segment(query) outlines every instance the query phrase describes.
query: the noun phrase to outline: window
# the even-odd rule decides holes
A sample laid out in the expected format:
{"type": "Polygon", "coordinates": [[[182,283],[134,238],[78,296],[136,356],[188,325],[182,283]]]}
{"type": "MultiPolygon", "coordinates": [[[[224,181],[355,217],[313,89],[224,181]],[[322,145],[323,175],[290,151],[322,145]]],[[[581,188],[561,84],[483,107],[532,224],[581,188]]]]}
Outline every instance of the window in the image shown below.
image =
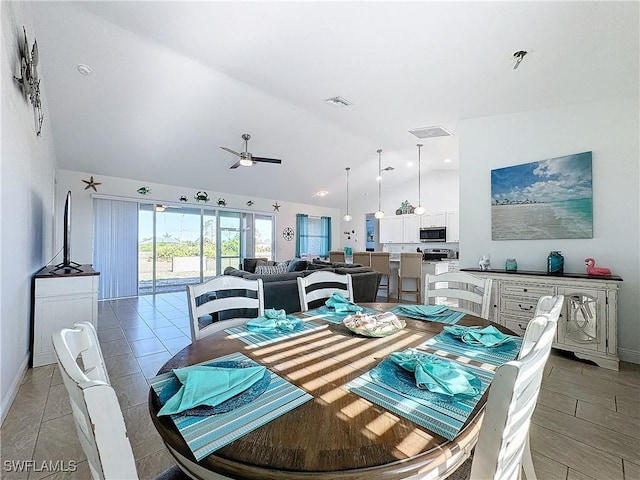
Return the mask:
{"type": "Polygon", "coordinates": [[[297,226],[296,249],[296,256],[300,257],[306,254],[318,255],[325,258],[331,248],[331,217],[309,217],[308,215],[298,214],[296,221],[297,226]]]}

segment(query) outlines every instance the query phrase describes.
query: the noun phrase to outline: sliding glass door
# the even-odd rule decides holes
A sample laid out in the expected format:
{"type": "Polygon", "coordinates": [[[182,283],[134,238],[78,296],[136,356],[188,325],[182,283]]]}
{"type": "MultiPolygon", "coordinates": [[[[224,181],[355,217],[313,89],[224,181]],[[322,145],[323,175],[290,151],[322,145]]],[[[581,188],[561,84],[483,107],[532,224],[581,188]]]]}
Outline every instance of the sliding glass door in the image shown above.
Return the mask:
{"type": "Polygon", "coordinates": [[[203,207],[171,206],[140,204],[138,219],[138,294],[158,293],[183,290],[186,284],[200,283],[224,272],[227,266],[238,268],[244,258],[258,256],[273,259],[273,231],[274,225],[273,216],[242,212],[220,211],[203,207]]]}
{"type": "Polygon", "coordinates": [[[238,212],[221,212],[219,214],[219,222],[220,228],[218,229],[220,249],[220,259],[219,272],[223,273],[225,268],[229,266],[238,268],[241,261],[241,251],[242,235],[241,222],[242,214],[238,212]]]}

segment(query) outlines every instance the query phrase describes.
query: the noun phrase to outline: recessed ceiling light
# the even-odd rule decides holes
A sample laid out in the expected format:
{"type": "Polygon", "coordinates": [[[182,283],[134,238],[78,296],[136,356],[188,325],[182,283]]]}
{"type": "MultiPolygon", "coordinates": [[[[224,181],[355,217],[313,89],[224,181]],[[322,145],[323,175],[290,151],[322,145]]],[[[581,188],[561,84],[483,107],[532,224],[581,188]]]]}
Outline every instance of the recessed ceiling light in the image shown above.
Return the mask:
{"type": "Polygon", "coordinates": [[[319,191],[315,194],[318,196],[323,197],[327,195],[329,193],[326,191],[319,191]]]}
{"type": "Polygon", "coordinates": [[[429,127],[423,127],[415,129],[409,130],[409,132],[419,138],[430,138],[446,136],[452,136],[452,133],[447,130],[441,126],[433,126],[429,127]]]}
{"type": "Polygon", "coordinates": [[[82,64],[78,64],[77,67],[78,72],[83,75],[87,76],[91,74],[92,70],[88,65],[82,64]]]}
{"type": "Polygon", "coordinates": [[[412,161],[408,161],[410,162],[407,162],[407,167],[412,167],[414,165],[412,161]]]}
{"type": "Polygon", "coordinates": [[[324,102],[338,108],[341,108],[353,105],[353,103],[339,96],[335,96],[337,97],[332,97],[324,100],[324,102]]]}
{"type": "Polygon", "coordinates": [[[445,158],[444,161],[444,163],[450,163],[453,161],[449,158],[445,158]]]}

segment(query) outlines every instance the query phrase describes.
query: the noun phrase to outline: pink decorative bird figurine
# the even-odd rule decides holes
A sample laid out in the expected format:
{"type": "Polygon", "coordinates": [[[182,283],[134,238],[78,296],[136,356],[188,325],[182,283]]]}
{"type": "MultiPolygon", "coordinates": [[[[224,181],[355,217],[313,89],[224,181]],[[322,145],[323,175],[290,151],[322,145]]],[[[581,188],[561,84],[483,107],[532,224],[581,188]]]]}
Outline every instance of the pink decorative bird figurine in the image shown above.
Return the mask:
{"type": "Polygon", "coordinates": [[[607,268],[599,267],[595,267],[596,261],[592,258],[585,258],[585,264],[587,267],[587,275],[598,275],[602,276],[607,275],[611,275],[611,270],[607,268]]]}

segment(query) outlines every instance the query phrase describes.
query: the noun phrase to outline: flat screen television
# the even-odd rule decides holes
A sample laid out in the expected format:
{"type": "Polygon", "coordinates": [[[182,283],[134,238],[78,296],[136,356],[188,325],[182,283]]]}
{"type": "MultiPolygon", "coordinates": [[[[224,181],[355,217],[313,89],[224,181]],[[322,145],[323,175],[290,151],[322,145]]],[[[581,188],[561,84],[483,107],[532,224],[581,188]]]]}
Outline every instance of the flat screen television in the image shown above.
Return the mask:
{"type": "Polygon", "coordinates": [[[80,271],[79,264],[71,260],[71,197],[71,191],[68,191],[66,197],[64,209],[63,224],[63,262],[55,266],[54,272],[61,273],[61,271],[68,273],[71,271],[80,271]]]}

